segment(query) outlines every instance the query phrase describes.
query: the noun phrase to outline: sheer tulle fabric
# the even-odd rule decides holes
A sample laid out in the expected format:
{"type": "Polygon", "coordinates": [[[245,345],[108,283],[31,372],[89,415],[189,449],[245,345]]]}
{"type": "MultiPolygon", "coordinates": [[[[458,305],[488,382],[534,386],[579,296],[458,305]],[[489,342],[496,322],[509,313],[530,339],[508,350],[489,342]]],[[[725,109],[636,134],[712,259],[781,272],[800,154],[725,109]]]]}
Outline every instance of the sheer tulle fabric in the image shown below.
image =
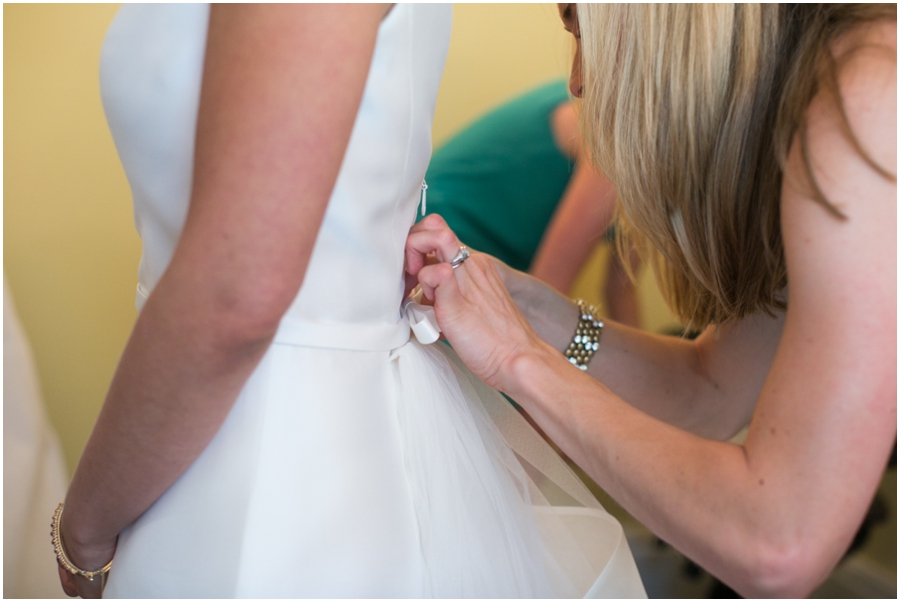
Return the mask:
{"type": "Polygon", "coordinates": [[[442,598],[473,597],[642,597],[646,596],[620,525],[602,507],[558,456],[498,392],[486,386],[466,369],[450,348],[441,343],[424,347],[414,340],[392,353],[399,390],[398,411],[403,435],[404,457],[418,522],[424,562],[426,595],[442,598]]]}

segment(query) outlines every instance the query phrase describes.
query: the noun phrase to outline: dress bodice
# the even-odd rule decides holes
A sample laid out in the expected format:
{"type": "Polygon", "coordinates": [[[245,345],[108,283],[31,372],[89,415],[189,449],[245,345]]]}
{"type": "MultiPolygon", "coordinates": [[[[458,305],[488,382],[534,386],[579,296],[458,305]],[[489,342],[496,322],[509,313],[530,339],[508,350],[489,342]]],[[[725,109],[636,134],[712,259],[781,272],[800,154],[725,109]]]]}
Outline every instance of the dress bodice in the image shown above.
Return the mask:
{"type": "MultiPolygon", "coordinates": [[[[396,4],[381,23],[365,89],[344,159],[300,291],[282,322],[281,338],[308,338],[312,345],[332,346],[328,326],[372,326],[374,335],[397,339],[403,283],[402,273],[404,240],[414,217],[431,151],[431,129],[438,87],[449,43],[451,7],[442,5],[396,4]]],[[[137,301],[139,309],[168,266],[182,230],[190,201],[195,135],[209,14],[207,4],[124,5],[109,29],[101,57],[101,94],[110,127],[132,191],[136,226],[143,242],[137,301]]]]}

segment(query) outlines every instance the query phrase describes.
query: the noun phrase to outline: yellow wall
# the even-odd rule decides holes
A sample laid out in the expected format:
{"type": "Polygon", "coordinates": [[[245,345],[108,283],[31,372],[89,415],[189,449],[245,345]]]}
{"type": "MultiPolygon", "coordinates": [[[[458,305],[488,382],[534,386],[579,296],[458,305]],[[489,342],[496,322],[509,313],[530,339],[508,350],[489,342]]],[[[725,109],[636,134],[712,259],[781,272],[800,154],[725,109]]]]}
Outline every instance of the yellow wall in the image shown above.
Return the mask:
{"type": "Polygon", "coordinates": [[[83,449],[136,314],[133,302],[140,248],[131,214],[130,193],[103,116],[98,89],[98,57],[104,33],[116,10],[114,5],[4,5],[4,270],[34,352],[47,408],[62,441],[70,471],[83,449]]]}
{"type": "Polygon", "coordinates": [[[436,146],[485,111],[524,90],[549,80],[568,77],[573,48],[572,38],[563,28],[555,4],[456,4],[454,8],[454,17],[450,49],[439,93],[433,133],[436,146]]]}
{"type": "MultiPolygon", "coordinates": [[[[81,453],[136,315],[133,304],[140,245],[132,221],[129,190],[103,117],[98,90],[98,59],[103,36],[115,12],[116,5],[7,5],[4,13],[4,268],[35,354],[49,414],[62,439],[70,470],[81,453]]],[[[563,30],[553,5],[505,5],[456,5],[452,42],[435,121],[436,144],[490,107],[536,84],[568,74],[572,41],[563,30]]],[[[656,329],[674,322],[661,305],[655,288],[646,276],[642,280],[642,304],[649,328],[656,329]]],[[[601,259],[596,255],[575,292],[595,302],[601,259]]]]}

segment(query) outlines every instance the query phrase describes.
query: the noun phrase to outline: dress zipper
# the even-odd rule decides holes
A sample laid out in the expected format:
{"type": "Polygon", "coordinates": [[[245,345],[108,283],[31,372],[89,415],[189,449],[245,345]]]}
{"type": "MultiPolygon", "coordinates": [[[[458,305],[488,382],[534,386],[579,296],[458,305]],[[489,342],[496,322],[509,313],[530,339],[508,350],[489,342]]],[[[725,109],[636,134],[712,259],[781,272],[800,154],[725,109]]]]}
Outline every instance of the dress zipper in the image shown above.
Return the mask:
{"type": "Polygon", "coordinates": [[[421,216],[424,217],[426,213],[426,192],[428,187],[426,182],[423,180],[421,187],[420,200],[421,212],[421,216]]]}

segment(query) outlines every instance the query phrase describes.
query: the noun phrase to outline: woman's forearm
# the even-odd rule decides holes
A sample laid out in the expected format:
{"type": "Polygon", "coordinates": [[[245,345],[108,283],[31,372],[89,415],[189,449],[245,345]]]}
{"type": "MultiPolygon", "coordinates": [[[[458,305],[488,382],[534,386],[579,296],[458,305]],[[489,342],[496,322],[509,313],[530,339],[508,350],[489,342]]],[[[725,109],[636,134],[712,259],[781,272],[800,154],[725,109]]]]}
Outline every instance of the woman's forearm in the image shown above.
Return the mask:
{"type": "Polygon", "coordinates": [[[515,375],[504,392],[515,399],[569,458],[584,469],[608,493],[651,530],[746,595],[794,595],[806,593],[786,590],[799,560],[790,556],[796,548],[795,532],[783,532],[783,526],[796,524],[796,517],[783,515],[795,506],[778,497],[786,492],[759,486],[771,467],[751,466],[742,446],[706,440],[664,423],[632,408],[595,380],[587,378],[548,347],[536,355],[525,356],[516,364],[515,375]]]}
{"type": "Polygon", "coordinates": [[[498,260],[494,259],[494,264],[498,269],[505,285],[517,306],[542,340],[558,350],[563,351],[570,342],[578,321],[579,309],[569,298],[555,290],[536,277],[513,269],[498,260]]]}
{"type": "MultiPolygon", "coordinates": [[[[734,397],[726,398],[726,388],[720,386],[711,378],[698,343],[680,338],[655,335],[606,320],[600,344],[589,365],[588,374],[600,381],[614,393],[638,409],[665,422],[704,436],[725,440],[745,425],[749,416],[747,408],[734,406],[734,397]]],[[[512,297],[539,337],[559,352],[566,350],[574,335],[579,312],[574,302],[532,277],[495,262],[512,297]]],[[[758,390],[750,394],[758,395],[758,390]]]]}
{"type": "Polygon", "coordinates": [[[163,281],[148,301],[127,344],[94,431],[86,447],[68,493],[63,526],[74,561],[90,568],[109,559],[78,557],[101,553],[102,547],[139,516],[182,474],[212,439],[226,417],[247,378],[265,353],[275,330],[268,325],[250,328],[205,304],[189,290],[175,294],[163,281]]]}

